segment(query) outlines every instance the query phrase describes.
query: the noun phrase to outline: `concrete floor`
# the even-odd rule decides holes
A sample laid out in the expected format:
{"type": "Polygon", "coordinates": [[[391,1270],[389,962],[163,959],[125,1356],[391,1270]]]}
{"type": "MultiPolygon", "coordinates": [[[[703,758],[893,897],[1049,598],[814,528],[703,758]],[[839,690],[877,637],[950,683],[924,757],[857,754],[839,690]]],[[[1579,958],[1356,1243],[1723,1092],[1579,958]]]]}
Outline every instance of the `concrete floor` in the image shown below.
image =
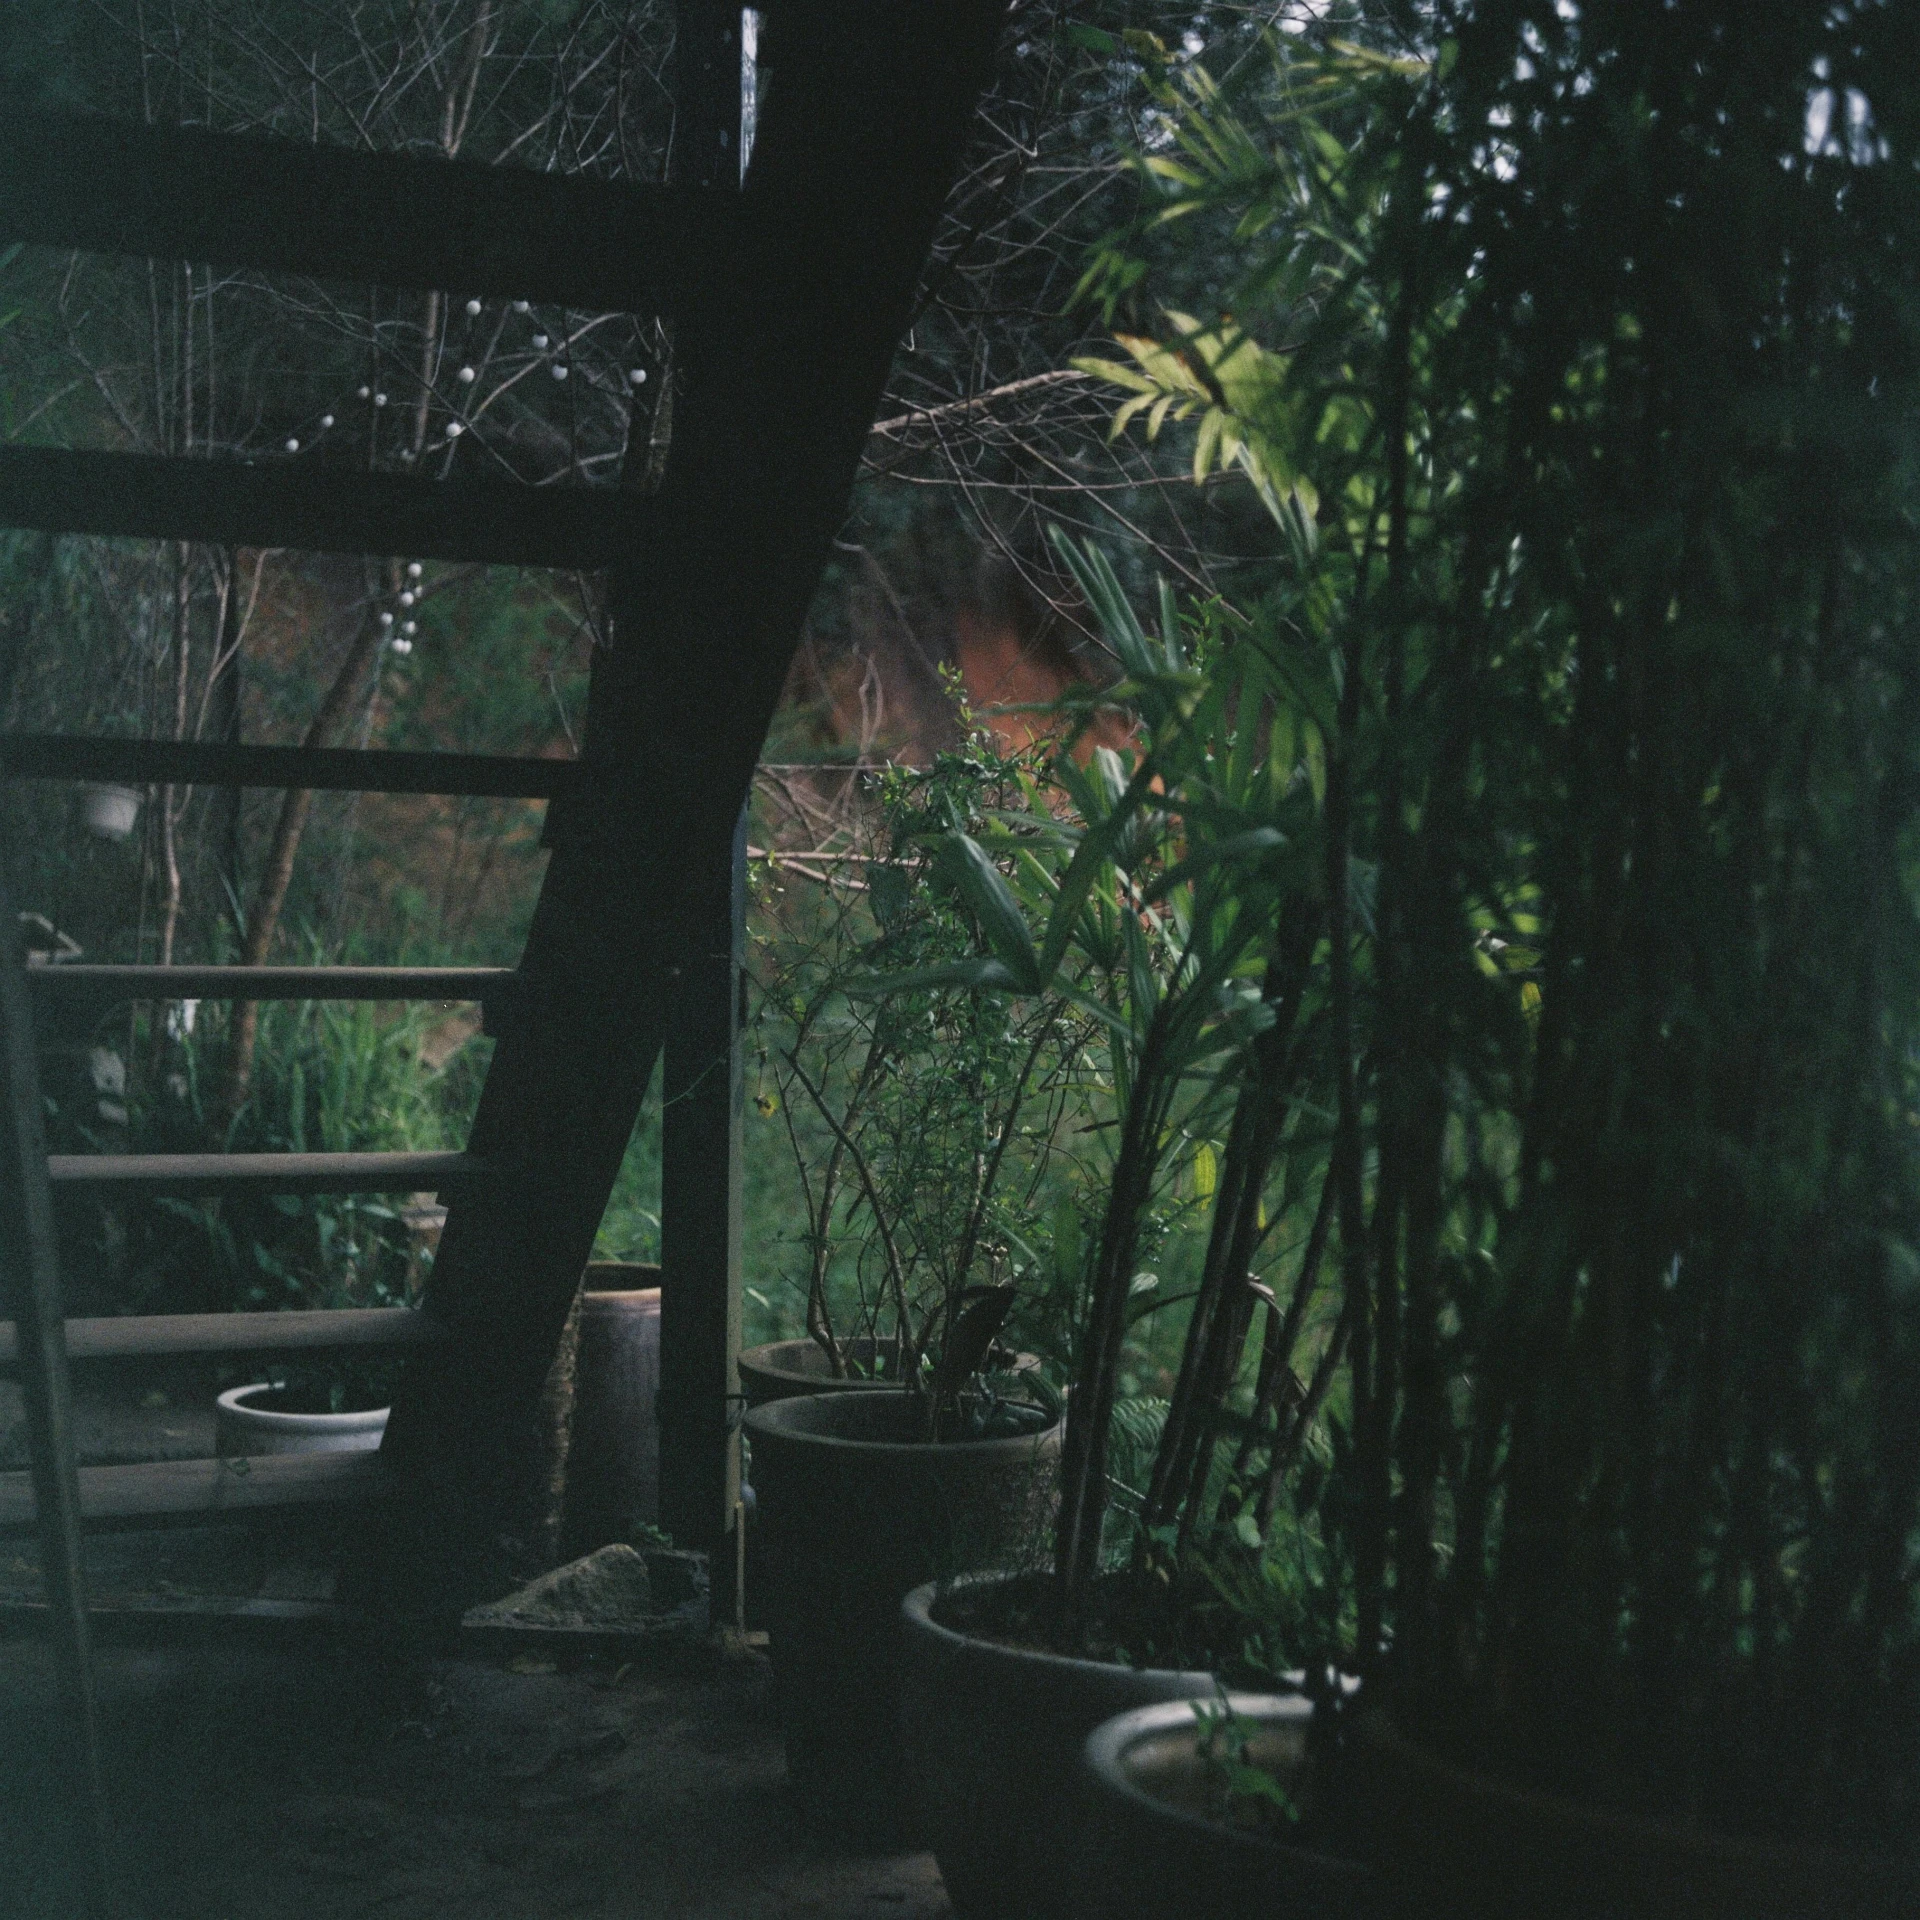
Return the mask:
{"type": "MultiPolygon", "coordinates": [[[[165,1920],[541,1920],[557,1915],[639,1920],[931,1920],[950,1912],[929,1855],[857,1858],[804,1833],[789,1801],[764,1656],[734,1649],[689,1672],[586,1666],[562,1673],[543,1660],[433,1662],[385,1673],[337,1643],[102,1649],[99,1673],[118,1866],[130,1917],[165,1920]]],[[[56,1811],[48,1771],[53,1706],[50,1660],[39,1645],[0,1642],[0,1913],[7,1920],[73,1920],[78,1911],[49,1835],[56,1811]]]]}

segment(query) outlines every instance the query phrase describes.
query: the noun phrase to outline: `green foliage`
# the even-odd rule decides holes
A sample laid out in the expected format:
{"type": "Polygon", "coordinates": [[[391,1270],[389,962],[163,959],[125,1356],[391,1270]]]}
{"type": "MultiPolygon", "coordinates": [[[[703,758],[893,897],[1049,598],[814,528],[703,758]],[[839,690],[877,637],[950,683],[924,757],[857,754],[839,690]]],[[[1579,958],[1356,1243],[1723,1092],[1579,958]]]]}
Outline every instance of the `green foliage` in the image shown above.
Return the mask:
{"type": "Polygon", "coordinates": [[[1296,636],[1323,797],[1326,1045],[1320,1055],[1349,1395],[1321,1508],[1353,1587],[1352,1655],[1427,1733],[1535,1778],[1720,1824],[1904,1846],[1920,1703],[1920,1407],[1910,1390],[1920,1299],[1909,1280],[1920,1219],[1915,785],[1913,328],[1916,100],[1889,9],[1467,6],[1445,10],[1422,64],[1296,35],[1220,88],[1168,65],[1151,77],[1171,141],[1142,155],[1143,215],[1094,265],[1092,290],[1138,311],[1169,235],[1232,236],[1217,304],[1182,303],[1113,363],[1129,420],[1150,432],[1197,421],[1197,467],[1234,462],[1273,521],[1272,562],[1247,614],[1296,636]]]}

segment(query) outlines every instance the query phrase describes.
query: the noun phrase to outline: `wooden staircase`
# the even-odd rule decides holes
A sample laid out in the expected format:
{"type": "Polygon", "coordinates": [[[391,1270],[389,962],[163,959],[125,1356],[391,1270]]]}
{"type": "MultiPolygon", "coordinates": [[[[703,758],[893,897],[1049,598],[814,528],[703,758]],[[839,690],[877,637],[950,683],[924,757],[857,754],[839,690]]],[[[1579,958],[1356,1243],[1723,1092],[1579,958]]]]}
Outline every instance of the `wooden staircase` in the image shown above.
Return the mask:
{"type": "Polygon", "coordinates": [[[761,65],[772,72],[746,181],[739,180],[739,7],[680,0],[675,182],[660,189],[40,112],[0,117],[0,240],[672,315],[679,369],[672,438],[658,491],[546,488],[28,447],[0,447],[0,524],[40,529],[606,570],[615,642],[595,655],[584,750],[576,762],[37,736],[0,740],[0,772],[19,778],[544,797],[551,862],[517,970],[19,967],[5,899],[0,1005],[6,1108],[0,1167],[0,1239],[14,1320],[0,1335],[0,1362],[23,1382],[34,1450],[32,1474],[0,1480],[0,1528],[38,1528],[75,1740],[70,1762],[97,1858],[103,1841],[79,1531],[351,1496],[369,1502],[353,1593],[375,1620],[430,1630],[459,1616],[502,1483],[500,1437],[539,1391],[657,1060],[665,1082],[660,1418],[662,1522],[682,1545],[720,1549],[735,1510],[734,1365],[740,1307],[739,1020],[745,805],[750,781],[995,49],[1004,0],[775,0],[762,10],[761,65]],[[498,1039],[466,1152],[442,1155],[47,1156],[41,1131],[31,1004],[274,997],[478,998],[498,1039]],[[50,1195],[78,1182],[152,1192],[442,1190],[451,1210],[420,1311],[62,1321],[50,1195]],[[67,1368],[171,1355],[404,1346],[407,1362],[380,1455],[343,1465],[75,1467],[67,1368]]]}

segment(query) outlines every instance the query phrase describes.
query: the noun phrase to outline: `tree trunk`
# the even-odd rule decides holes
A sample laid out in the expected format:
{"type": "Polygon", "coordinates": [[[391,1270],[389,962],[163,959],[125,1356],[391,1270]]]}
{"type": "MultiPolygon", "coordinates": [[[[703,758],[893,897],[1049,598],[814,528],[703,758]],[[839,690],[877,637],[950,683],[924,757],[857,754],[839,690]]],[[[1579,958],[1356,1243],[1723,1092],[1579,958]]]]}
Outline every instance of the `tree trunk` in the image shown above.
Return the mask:
{"type": "MultiPolygon", "coordinates": [[[[284,796],[247,925],[241,963],[251,966],[264,965],[271,950],[313,798],[312,790],[290,790],[284,796]]],[[[380,648],[382,629],[369,610],[302,742],[304,748],[319,748],[328,745],[353,704],[354,697],[380,648]]],[[[229,1126],[243,1108],[250,1090],[252,1058],[258,1031],[258,1003],[249,1001],[235,1004],[230,1032],[226,1075],[217,1109],[229,1126]]]]}

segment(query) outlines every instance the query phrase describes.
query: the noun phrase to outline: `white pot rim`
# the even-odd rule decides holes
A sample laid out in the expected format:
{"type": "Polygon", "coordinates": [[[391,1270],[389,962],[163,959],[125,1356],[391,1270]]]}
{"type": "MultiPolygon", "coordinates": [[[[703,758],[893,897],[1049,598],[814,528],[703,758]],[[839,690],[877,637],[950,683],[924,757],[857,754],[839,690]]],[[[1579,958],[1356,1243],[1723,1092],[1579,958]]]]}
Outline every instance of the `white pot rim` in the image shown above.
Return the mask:
{"type": "Polygon", "coordinates": [[[385,1426],[390,1409],[386,1407],[341,1413],[304,1413],[269,1410],[245,1404],[245,1396],[274,1390],[270,1381],[258,1381],[223,1391],[216,1402],[222,1414],[257,1431],[302,1434],[338,1434],[375,1431],[385,1426]]]}

